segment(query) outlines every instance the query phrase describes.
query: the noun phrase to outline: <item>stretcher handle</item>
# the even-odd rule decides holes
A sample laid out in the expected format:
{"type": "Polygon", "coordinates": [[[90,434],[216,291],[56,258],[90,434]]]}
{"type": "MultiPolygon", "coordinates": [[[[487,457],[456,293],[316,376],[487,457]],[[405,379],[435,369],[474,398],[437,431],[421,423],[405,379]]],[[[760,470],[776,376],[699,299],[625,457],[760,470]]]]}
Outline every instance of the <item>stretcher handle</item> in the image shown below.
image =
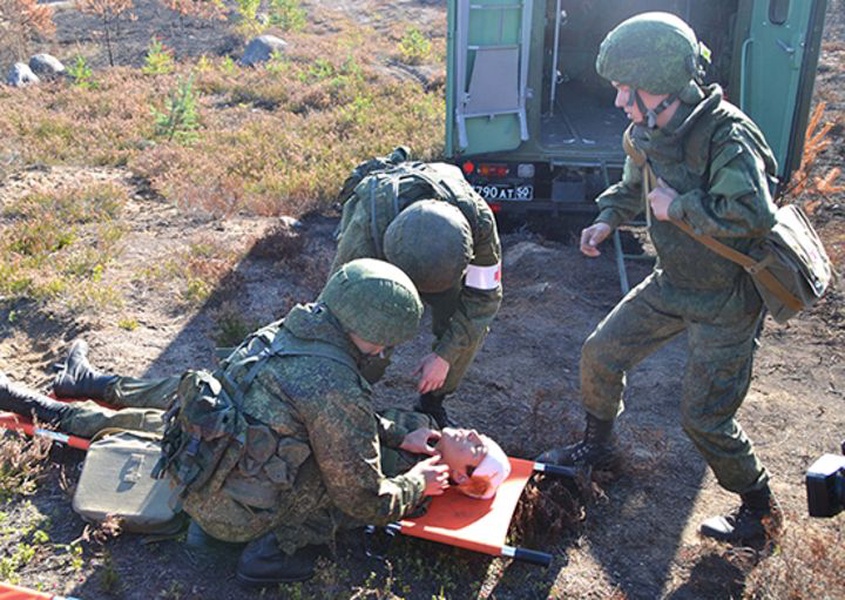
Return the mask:
{"type": "Polygon", "coordinates": [[[515,559],[546,567],[550,566],[552,559],[552,555],[544,552],[508,546],[504,546],[502,549],[502,555],[511,557],[515,559]]]}
{"type": "Polygon", "coordinates": [[[565,477],[576,478],[583,470],[576,467],[570,467],[547,464],[548,463],[535,462],[533,467],[535,471],[547,473],[553,475],[565,477]]]}

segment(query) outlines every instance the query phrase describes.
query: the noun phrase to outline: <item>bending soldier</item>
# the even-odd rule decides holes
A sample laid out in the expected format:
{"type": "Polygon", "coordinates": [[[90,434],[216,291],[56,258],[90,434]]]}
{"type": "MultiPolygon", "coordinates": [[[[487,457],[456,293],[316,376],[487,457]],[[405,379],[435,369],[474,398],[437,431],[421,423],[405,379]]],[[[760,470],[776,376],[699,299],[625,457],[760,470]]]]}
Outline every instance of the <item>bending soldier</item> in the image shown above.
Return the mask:
{"type": "MultiPolygon", "coordinates": [[[[419,453],[435,454],[429,440],[440,435],[426,428],[410,432],[374,415],[370,386],[358,369],[369,357],[416,334],[423,308],[413,284],[398,268],[381,261],[367,259],[350,262],[334,274],[314,304],[295,306],[285,317],[246,339],[228,359],[232,365],[252,355],[263,340],[280,343],[290,354],[265,357],[242,397],[242,410],[249,424],[241,454],[220,462],[233,465],[228,473],[214,473],[215,484],[187,492],[182,506],[196,524],[217,540],[248,543],[240,556],[236,576],[244,583],[262,585],[301,580],[313,575],[316,560],[337,529],[365,524],[386,524],[407,514],[426,496],[439,495],[448,484],[448,468],[433,456],[414,465],[407,472],[387,478],[380,468],[379,444],[419,453]]],[[[105,413],[83,404],[83,409],[29,394],[11,385],[0,386],[2,407],[23,414],[33,411],[40,420],[57,423],[73,434],[91,435],[91,424],[105,415],[126,428],[160,429],[162,410],[181,378],[146,381],[105,375],[89,370],[83,343],[72,350],[66,371],[58,376],[54,388],[57,395],[102,398],[119,406],[134,405],[146,406],[105,413]]],[[[237,385],[241,373],[232,373],[237,385]]]]}
{"type": "Polygon", "coordinates": [[[416,409],[433,415],[442,428],[451,423],[443,405],[444,397],[456,389],[480,348],[501,303],[501,248],[494,215],[485,201],[473,191],[457,167],[443,163],[403,162],[408,152],[400,148],[390,158],[394,166],[364,179],[351,191],[345,188],[343,214],[338,236],[338,246],[332,269],[332,273],[351,260],[365,256],[387,260],[407,273],[432,311],[432,330],[436,339],[432,352],[421,359],[415,373],[419,375],[417,390],[420,394],[416,409]]]}

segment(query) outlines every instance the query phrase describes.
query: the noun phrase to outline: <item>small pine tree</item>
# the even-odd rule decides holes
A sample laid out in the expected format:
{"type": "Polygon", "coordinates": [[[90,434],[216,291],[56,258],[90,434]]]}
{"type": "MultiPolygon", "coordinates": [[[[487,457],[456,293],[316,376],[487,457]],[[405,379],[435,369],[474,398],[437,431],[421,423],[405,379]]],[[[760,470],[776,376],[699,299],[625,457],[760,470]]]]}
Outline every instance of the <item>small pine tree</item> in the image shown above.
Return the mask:
{"type": "Polygon", "coordinates": [[[145,63],[142,68],[142,72],[147,75],[164,75],[172,72],[174,68],[174,60],[171,51],[165,47],[163,43],[158,39],[153,37],[150,42],[145,58],[145,63]]]}
{"type": "Polygon", "coordinates": [[[197,98],[193,88],[194,76],[193,74],[186,80],[180,80],[177,87],[165,101],[164,111],[153,110],[156,127],[156,135],[170,141],[174,141],[184,144],[189,144],[198,138],[199,119],[197,107],[197,98]]]}
{"type": "Polygon", "coordinates": [[[72,80],[73,84],[78,87],[86,89],[96,89],[97,85],[92,79],[93,71],[86,61],[81,55],[78,54],[73,64],[68,67],[67,71],[72,80]]]}

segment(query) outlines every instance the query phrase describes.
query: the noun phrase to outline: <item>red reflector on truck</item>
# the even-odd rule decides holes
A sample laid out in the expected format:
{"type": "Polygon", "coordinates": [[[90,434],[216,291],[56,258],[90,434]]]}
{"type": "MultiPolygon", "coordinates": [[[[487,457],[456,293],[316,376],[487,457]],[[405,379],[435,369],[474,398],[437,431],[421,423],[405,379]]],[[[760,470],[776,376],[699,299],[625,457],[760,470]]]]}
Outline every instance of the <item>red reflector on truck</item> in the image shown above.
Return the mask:
{"type": "Polygon", "coordinates": [[[490,178],[503,178],[508,176],[509,172],[509,168],[507,165],[499,164],[482,164],[478,166],[477,171],[480,176],[490,178]]]}

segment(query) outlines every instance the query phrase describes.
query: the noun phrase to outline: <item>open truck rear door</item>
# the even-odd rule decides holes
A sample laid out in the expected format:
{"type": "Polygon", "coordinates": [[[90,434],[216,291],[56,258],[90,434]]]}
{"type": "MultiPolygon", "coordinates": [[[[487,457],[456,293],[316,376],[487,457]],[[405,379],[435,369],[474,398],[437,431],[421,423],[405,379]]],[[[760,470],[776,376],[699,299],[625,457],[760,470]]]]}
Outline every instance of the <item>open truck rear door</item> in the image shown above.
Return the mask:
{"type": "Polygon", "coordinates": [[[455,38],[450,46],[449,64],[454,70],[448,81],[447,100],[447,147],[456,147],[469,154],[503,151],[516,149],[529,135],[526,108],[531,19],[534,0],[455,0],[449,3],[449,20],[456,25],[452,31],[455,38]]]}
{"type": "Polygon", "coordinates": [[[760,126],[777,158],[780,179],[783,184],[800,164],[819,52],[826,6],[825,0],[756,0],[746,5],[745,14],[740,16],[740,22],[745,21],[745,36],[738,36],[739,69],[734,71],[738,78],[732,100],[760,126]]]}

